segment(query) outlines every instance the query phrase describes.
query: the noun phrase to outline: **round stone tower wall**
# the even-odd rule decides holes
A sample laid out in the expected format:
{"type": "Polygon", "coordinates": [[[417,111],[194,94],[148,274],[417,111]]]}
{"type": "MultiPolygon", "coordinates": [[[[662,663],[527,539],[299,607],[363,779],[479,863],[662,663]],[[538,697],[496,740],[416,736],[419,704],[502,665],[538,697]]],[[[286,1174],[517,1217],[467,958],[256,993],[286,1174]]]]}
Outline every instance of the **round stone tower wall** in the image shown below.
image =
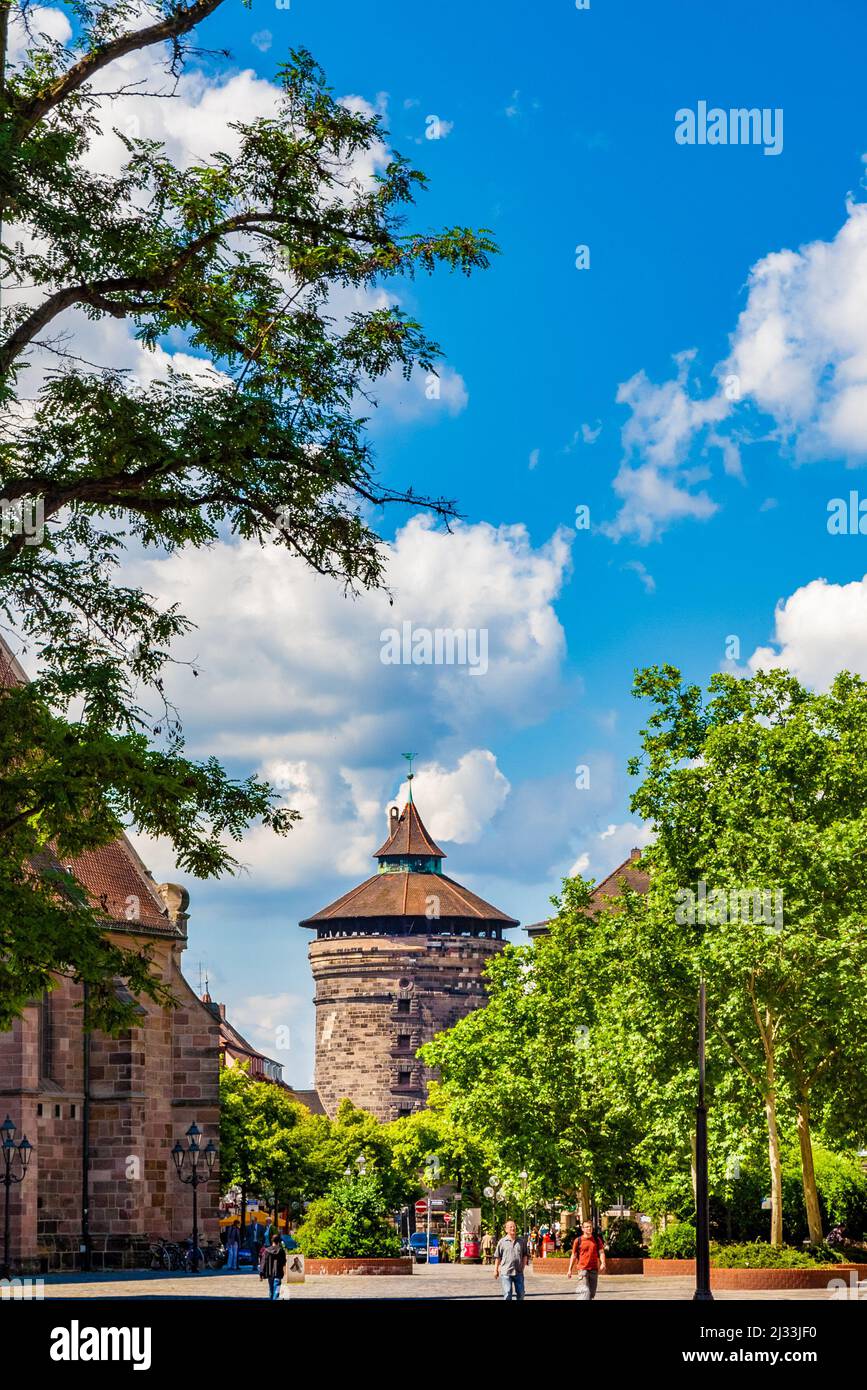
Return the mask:
{"type": "Polygon", "coordinates": [[[418,1047],[487,1001],[481,974],[485,965],[506,943],[491,937],[438,936],[320,938],[310,943],[309,956],[315,983],[316,1028],[315,1087],[328,1114],[334,1116],[341,1099],[346,1098],[385,1121],[425,1105],[431,1072],[415,1055],[418,1047]]]}

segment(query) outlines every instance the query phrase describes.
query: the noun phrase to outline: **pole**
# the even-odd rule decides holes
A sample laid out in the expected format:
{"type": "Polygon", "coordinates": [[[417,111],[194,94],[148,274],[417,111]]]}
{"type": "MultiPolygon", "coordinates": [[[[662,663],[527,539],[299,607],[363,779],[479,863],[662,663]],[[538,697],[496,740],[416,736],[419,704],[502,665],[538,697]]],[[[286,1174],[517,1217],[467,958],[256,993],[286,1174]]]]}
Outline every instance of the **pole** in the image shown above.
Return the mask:
{"type": "Polygon", "coordinates": [[[194,1274],[198,1272],[198,1216],[197,1201],[198,1173],[194,1172],[192,1183],[193,1203],[193,1239],[192,1262],[192,1271],[194,1274]]]}
{"type": "Polygon", "coordinates": [[[710,1274],[707,1111],[705,1093],[706,987],[703,978],[699,987],[698,1032],[698,1052],[699,1074],[698,1101],[696,1109],[696,1284],[694,1299],[700,1301],[713,1301],[710,1285],[710,1274]]]}
{"type": "Polygon", "coordinates": [[[82,1175],[81,1208],[80,1270],[88,1272],[91,1268],[91,1240],[89,1222],[89,1163],[90,1159],[89,1146],[90,1116],[90,1068],[89,987],[86,980],[83,985],[83,1094],[82,1117],[82,1148],[81,1165],[82,1175]]]}
{"type": "Polygon", "coordinates": [[[11,1180],[9,1172],[9,1161],[8,1156],[4,1151],[4,1160],[6,1167],[3,1178],[5,1189],[4,1244],[4,1254],[3,1277],[7,1279],[11,1277],[9,1257],[10,1231],[10,1192],[11,1180]]]}
{"type": "Polygon", "coordinates": [[[428,1253],[425,1257],[425,1265],[431,1264],[431,1196],[433,1189],[428,1182],[428,1253]]]}

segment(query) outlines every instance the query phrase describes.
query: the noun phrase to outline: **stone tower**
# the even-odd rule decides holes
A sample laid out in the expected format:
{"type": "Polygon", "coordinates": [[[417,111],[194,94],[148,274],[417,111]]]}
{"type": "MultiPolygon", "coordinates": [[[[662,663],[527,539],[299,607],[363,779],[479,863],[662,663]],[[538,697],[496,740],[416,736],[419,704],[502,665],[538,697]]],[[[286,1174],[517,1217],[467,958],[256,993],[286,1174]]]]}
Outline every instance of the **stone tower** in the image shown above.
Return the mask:
{"type": "Polygon", "coordinates": [[[444,853],[431,839],[414,805],[411,779],[409,797],[402,814],[392,807],[387,840],[376,853],[378,873],[299,925],[317,932],[308,950],[315,984],[316,1027],[315,1087],[327,1112],[332,1116],[344,1096],[386,1121],[424,1106],[431,1072],[414,1056],[419,1046],[485,1002],[482,968],[503,945],[503,930],[519,924],[441,872],[444,853]]]}

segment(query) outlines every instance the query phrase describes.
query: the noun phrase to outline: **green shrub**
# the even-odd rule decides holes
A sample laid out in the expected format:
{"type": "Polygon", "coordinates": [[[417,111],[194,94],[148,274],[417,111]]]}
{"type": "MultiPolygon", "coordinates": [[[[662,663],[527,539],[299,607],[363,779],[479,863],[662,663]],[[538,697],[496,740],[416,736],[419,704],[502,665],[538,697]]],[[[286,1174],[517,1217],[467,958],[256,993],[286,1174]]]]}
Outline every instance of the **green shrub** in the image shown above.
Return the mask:
{"type": "Polygon", "coordinates": [[[826,1247],[815,1247],[809,1250],[803,1250],[788,1246],[777,1248],[762,1240],[738,1244],[722,1245],[715,1243],[711,1244],[711,1264],[716,1267],[769,1269],[774,1268],[811,1268],[840,1262],[840,1256],[826,1247]]]}
{"type": "Polygon", "coordinates": [[[696,1232],[694,1226],[684,1222],[679,1222],[659,1232],[653,1237],[649,1247],[651,1259],[694,1259],[696,1251],[696,1232]]]}
{"type": "Polygon", "coordinates": [[[304,1255],[311,1258],[391,1257],[400,1254],[400,1239],[388,1220],[387,1203],[378,1179],[372,1174],[337,1181],[323,1197],[310,1204],[303,1224],[295,1235],[304,1255]]]}
{"type": "Polygon", "coordinates": [[[608,1252],[612,1257],[623,1258],[638,1257],[644,1253],[644,1248],[641,1228],[636,1222],[625,1218],[618,1218],[611,1223],[606,1234],[606,1245],[608,1252]]]}

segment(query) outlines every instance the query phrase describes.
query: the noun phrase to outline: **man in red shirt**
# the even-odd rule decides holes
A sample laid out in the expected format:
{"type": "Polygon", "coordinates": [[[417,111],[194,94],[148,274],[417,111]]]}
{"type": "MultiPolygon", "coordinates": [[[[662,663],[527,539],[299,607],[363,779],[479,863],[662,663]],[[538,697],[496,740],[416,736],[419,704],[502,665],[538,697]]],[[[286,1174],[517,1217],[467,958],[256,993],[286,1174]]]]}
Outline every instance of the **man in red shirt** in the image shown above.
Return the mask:
{"type": "Polygon", "coordinates": [[[605,1272],[606,1267],[604,1245],[601,1238],[594,1235],[592,1221],[583,1222],[581,1235],[574,1241],[566,1277],[571,1278],[573,1269],[577,1260],[579,1285],[575,1297],[581,1301],[592,1301],[596,1296],[599,1272],[605,1272]]]}

